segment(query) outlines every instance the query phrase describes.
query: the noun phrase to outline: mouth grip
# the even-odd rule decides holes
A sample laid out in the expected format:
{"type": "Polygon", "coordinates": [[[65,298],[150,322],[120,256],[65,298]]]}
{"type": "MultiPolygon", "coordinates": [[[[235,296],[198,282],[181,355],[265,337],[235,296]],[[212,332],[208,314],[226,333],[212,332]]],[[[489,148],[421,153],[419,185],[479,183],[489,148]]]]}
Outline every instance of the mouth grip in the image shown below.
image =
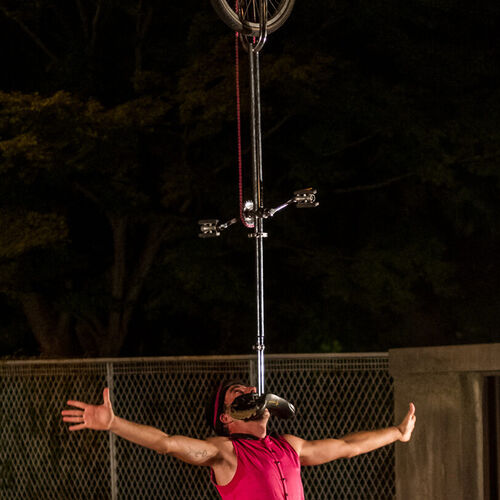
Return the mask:
{"type": "Polygon", "coordinates": [[[264,413],[265,409],[272,415],[282,419],[289,419],[295,417],[295,409],[293,405],[284,399],[274,394],[268,394],[260,396],[254,393],[248,393],[235,398],[229,409],[229,415],[236,420],[243,420],[247,421],[260,419],[264,413]]]}

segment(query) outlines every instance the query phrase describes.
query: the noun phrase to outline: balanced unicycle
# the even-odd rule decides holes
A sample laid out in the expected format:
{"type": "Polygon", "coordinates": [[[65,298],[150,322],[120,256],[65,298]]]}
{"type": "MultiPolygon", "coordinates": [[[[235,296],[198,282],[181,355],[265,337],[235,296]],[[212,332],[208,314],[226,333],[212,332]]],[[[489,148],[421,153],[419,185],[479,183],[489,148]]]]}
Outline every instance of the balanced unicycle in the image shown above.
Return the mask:
{"type": "MultiPolygon", "coordinates": [[[[270,209],[264,207],[263,193],[262,143],[261,124],[260,83],[259,54],[266,42],[267,35],[281,27],[291,14],[295,0],[211,0],[211,4],[222,21],[236,33],[236,51],[240,41],[249,55],[251,141],[253,199],[242,202],[242,187],[240,183],[240,217],[245,227],[253,229],[248,236],[254,239],[255,248],[257,338],[254,347],[257,354],[257,386],[258,396],[264,398],[256,400],[237,408],[240,412],[236,418],[247,418],[250,412],[264,411],[265,393],[264,388],[264,284],[263,261],[263,242],[267,235],[264,231],[264,221],[288,206],[294,205],[298,208],[316,207],[316,189],[308,188],[295,191],[293,197],[278,207],[270,209]]],[[[234,218],[221,225],[217,219],[200,219],[200,237],[205,238],[218,237],[221,231],[236,223],[238,219],[234,218]]],[[[266,407],[271,413],[272,404],[278,404],[275,400],[266,407]]],[[[293,413],[288,406],[287,415],[293,413]]],[[[236,99],[239,105],[239,92],[236,99]]],[[[239,89],[239,83],[235,86],[239,89]]]]}

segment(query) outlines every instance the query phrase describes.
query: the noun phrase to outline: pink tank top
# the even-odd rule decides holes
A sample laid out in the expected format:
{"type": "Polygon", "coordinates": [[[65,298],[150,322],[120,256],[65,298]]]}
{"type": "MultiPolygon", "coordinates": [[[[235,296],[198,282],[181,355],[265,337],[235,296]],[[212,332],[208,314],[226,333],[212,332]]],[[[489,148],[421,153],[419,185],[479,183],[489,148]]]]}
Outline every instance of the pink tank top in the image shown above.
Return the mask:
{"type": "Polygon", "coordinates": [[[300,473],[300,463],[298,455],[288,442],[283,437],[273,436],[267,436],[263,439],[241,438],[232,438],[234,448],[237,458],[237,468],[233,479],[226,485],[221,486],[216,484],[213,472],[212,479],[223,500],[304,500],[303,488],[300,473]]]}

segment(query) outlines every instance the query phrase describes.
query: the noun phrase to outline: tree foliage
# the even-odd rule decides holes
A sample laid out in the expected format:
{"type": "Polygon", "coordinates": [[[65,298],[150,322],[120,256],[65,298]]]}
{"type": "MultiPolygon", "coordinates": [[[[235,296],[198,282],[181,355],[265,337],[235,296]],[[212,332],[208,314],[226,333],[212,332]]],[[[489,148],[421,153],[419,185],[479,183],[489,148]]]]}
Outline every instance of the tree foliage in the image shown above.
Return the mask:
{"type": "MultiPolygon", "coordinates": [[[[196,238],[196,219],[208,217],[232,218],[237,213],[233,37],[208,6],[189,1],[179,5],[151,0],[1,1],[0,30],[13,47],[0,80],[0,287],[5,321],[0,326],[0,350],[33,352],[30,331],[44,356],[248,352],[254,337],[253,249],[241,228],[229,231],[217,240],[203,241],[196,238]],[[18,344],[12,331],[23,332],[18,344]]],[[[295,189],[312,185],[319,189],[321,206],[314,211],[288,210],[267,223],[271,237],[265,242],[267,334],[270,351],[380,350],[395,346],[498,340],[498,278],[500,155],[497,24],[500,10],[492,0],[466,7],[445,1],[321,2],[298,4],[286,25],[270,36],[261,58],[265,190],[267,206],[279,205],[295,189]]],[[[248,119],[247,67],[240,65],[244,124],[248,119]]],[[[249,163],[248,128],[244,125],[244,163],[249,163]]]]}

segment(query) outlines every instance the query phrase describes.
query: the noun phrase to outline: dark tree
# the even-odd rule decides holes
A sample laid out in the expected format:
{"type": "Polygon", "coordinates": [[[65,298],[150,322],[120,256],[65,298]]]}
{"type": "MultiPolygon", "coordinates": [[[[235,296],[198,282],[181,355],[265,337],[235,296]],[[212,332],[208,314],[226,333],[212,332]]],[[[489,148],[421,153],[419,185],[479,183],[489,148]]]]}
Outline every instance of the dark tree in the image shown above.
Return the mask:
{"type": "MultiPolygon", "coordinates": [[[[227,232],[218,240],[202,241],[196,237],[196,219],[207,217],[231,218],[237,214],[233,36],[205,3],[193,2],[54,0],[1,2],[0,9],[5,69],[0,78],[0,192],[0,277],[2,318],[0,348],[5,353],[38,351],[47,356],[139,354],[249,353],[254,334],[253,248],[241,227],[227,232]]],[[[265,245],[268,351],[384,350],[396,346],[499,341],[499,175],[499,6],[491,0],[465,6],[444,1],[320,2],[299,2],[285,26],[270,36],[262,55],[265,197],[269,207],[286,199],[293,190],[311,185],[319,189],[321,206],[315,211],[288,210],[267,224],[270,236],[265,245]]],[[[246,65],[241,65],[243,124],[248,121],[246,65]]],[[[245,126],[243,147],[248,181],[248,131],[245,126]]]]}

